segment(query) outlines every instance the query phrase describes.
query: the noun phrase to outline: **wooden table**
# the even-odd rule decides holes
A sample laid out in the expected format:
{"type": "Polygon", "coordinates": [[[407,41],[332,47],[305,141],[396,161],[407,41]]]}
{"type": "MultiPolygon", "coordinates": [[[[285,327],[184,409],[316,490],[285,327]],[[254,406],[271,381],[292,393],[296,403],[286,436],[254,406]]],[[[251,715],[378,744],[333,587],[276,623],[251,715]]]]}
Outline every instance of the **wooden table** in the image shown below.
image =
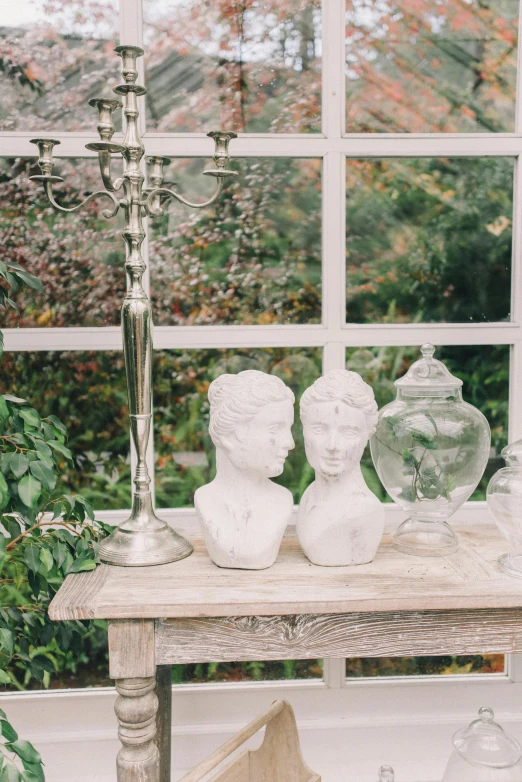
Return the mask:
{"type": "Polygon", "coordinates": [[[456,553],[442,558],[409,557],[392,549],[391,536],[386,533],[373,563],[355,567],[323,568],[311,564],[302,553],[292,531],[285,537],[275,566],[263,571],[226,570],[215,567],[208,557],[202,540],[190,536],[196,550],[191,557],[173,564],[142,568],[124,568],[102,565],[94,571],[68,576],[49,609],[52,620],[109,618],[110,676],[116,680],[117,697],[116,710],[122,747],[117,758],[118,782],[168,782],[170,775],[170,732],[171,664],[178,663],[374,656],[400,656],[483,653],[508,653],[522,651],[522,581],[499,573],[495,560],[508,549],[492,522],[456,527],[462,545],[456,553]]]}

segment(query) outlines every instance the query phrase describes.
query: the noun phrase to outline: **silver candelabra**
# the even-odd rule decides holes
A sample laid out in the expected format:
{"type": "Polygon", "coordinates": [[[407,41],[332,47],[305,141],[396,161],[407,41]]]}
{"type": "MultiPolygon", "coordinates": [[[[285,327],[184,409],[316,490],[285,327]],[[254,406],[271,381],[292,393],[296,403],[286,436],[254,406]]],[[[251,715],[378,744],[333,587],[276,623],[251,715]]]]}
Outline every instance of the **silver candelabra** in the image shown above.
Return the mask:
{"type": "Polygon", "coordinates": [[[163,215],[163,202],[168,198],[173,198],[193,208],[203,208],[213,203],[221,193],[225,178],[235,176],[236,172],[226,169],[229,159],[228,146],[235,133],[218,131],[207,134],[215,141],[214,168],[203,173],[216,178],[216,188],[212,197],[203,203],[192,203],[175,191],[163,186],[163,167],[170,159],[158,156],[148,157],[150,188],[145,188],[141,162],[145,149],[139,134],[137,97],[146,94],[146,89],[136,83],[138,75],[136,60],[145,53],[137,46],[121,45],[114,50],[122,59],[122,74],[125,83],[114,87],[115,94],[124,96],[125,134],[122,144],[111,142],[115,129],[112,117],[114,111],[122,107],[121,101],[102,98],[88,101],[98,112],[98,130],[100,141],[87,144],[87,149],[97,152],[104,189],[93,193],[77,206],[66,208],[57,204],[53,195],[53,184],[64,181],[60,176],[53,176],[53,147],[61,142],[54,139],[40,138],[31,140],[38,148],[41,174],[30,178],[44,184],[46,195],[52,205],[61,212],[76,212],[96,197],[106,197],[113,203],[101,213],[108,218],[113,218],[121,207],[125,215],[125,225],[122,234],[126,247],[127,292],[122,305],[121,320],[128,393],[131,436],[137,453],[131,516],[100,544],[100,557],[104,562],[124,566],[141,566],[167,563],[186,557],[193,551],[191,544],[155,515],[150,485],[151,481],[146,462],[146,452],[152,425],[152,316],[150,302],[141,282],[146,268],[141,252],[141,246],[145,237],[142,217],[163,215]],[[124,174],[114,181],[111,175],[111,158],[112,154],[121,154],[124,161],[124,174]]]}

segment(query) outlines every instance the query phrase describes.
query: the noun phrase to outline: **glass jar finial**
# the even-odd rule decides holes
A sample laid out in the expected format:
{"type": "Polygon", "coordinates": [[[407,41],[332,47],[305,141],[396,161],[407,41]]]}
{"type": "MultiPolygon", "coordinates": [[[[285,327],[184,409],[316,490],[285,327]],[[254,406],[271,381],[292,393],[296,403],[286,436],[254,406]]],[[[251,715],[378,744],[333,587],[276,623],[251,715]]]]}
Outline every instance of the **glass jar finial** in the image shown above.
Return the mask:
{"type": "Polygon", "coordinates": [[[425,343],[421,348],[421,353],[424,359],[432,359],[434,355],[436,349],[435,346],[430,343],[425,343]]]}

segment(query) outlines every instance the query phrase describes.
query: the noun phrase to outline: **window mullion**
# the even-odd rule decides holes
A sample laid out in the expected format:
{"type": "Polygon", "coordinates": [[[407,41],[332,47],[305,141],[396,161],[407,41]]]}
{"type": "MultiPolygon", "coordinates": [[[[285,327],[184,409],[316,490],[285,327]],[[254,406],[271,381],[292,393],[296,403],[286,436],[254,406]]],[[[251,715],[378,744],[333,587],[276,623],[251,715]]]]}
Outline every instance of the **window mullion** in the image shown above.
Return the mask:
{"type": "Polygon", "coordinates": [[[322,123],[323,133],[329,140],[341,138],[344,129],[344,76],[345,56],[344,19],[345,15],[344,0],[322,0],[322,58],[323,68],[322,91],[322,123]]]}

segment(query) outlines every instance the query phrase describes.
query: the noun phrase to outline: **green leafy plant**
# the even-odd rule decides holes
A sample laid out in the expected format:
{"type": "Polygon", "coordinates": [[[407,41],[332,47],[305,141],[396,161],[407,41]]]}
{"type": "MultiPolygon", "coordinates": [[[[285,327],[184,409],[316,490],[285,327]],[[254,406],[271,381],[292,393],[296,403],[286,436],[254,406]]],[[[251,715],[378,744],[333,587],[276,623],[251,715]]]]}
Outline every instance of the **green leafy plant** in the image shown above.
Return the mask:
{"type": "Polygon", "coordinates": [[[39,754],[31,743],[18,737],[17,733],[8,720],[4,711],[0,709],[0,734],[2,738],[0,745],[0,781],[5,782],[39,782],[44,782],[44,777],[41,758],[39,754]]]}
{"type": "MultiPolygon", "coordinates": [[[[86,622],[51,623],[47,612],[49,604],[67,574],[95,569],[98,560],[97,549],[99,541],[110,529],[96,520],[91,504],[81,495],[60,492],[60,475],[73,458],[67,443],[67,429],[55,415],[44,417],[24,399],[3,393],[0,397],[0,683],[23,690],[34,680],[48,687],[51,674],[60,668],[61,659],[72,649],[80,650],[84,638],[91,630],[86,622]]],[[[44,775],[40,755],[29,742],[20,738],[4,712],[0,710],[0,782],[42,782],[44,775]]],[[[38,290],[41,286],[39,280],[15,263],[0,264],[0,306],[17,308],[10,296],[23,286],[38,290]]]]}

